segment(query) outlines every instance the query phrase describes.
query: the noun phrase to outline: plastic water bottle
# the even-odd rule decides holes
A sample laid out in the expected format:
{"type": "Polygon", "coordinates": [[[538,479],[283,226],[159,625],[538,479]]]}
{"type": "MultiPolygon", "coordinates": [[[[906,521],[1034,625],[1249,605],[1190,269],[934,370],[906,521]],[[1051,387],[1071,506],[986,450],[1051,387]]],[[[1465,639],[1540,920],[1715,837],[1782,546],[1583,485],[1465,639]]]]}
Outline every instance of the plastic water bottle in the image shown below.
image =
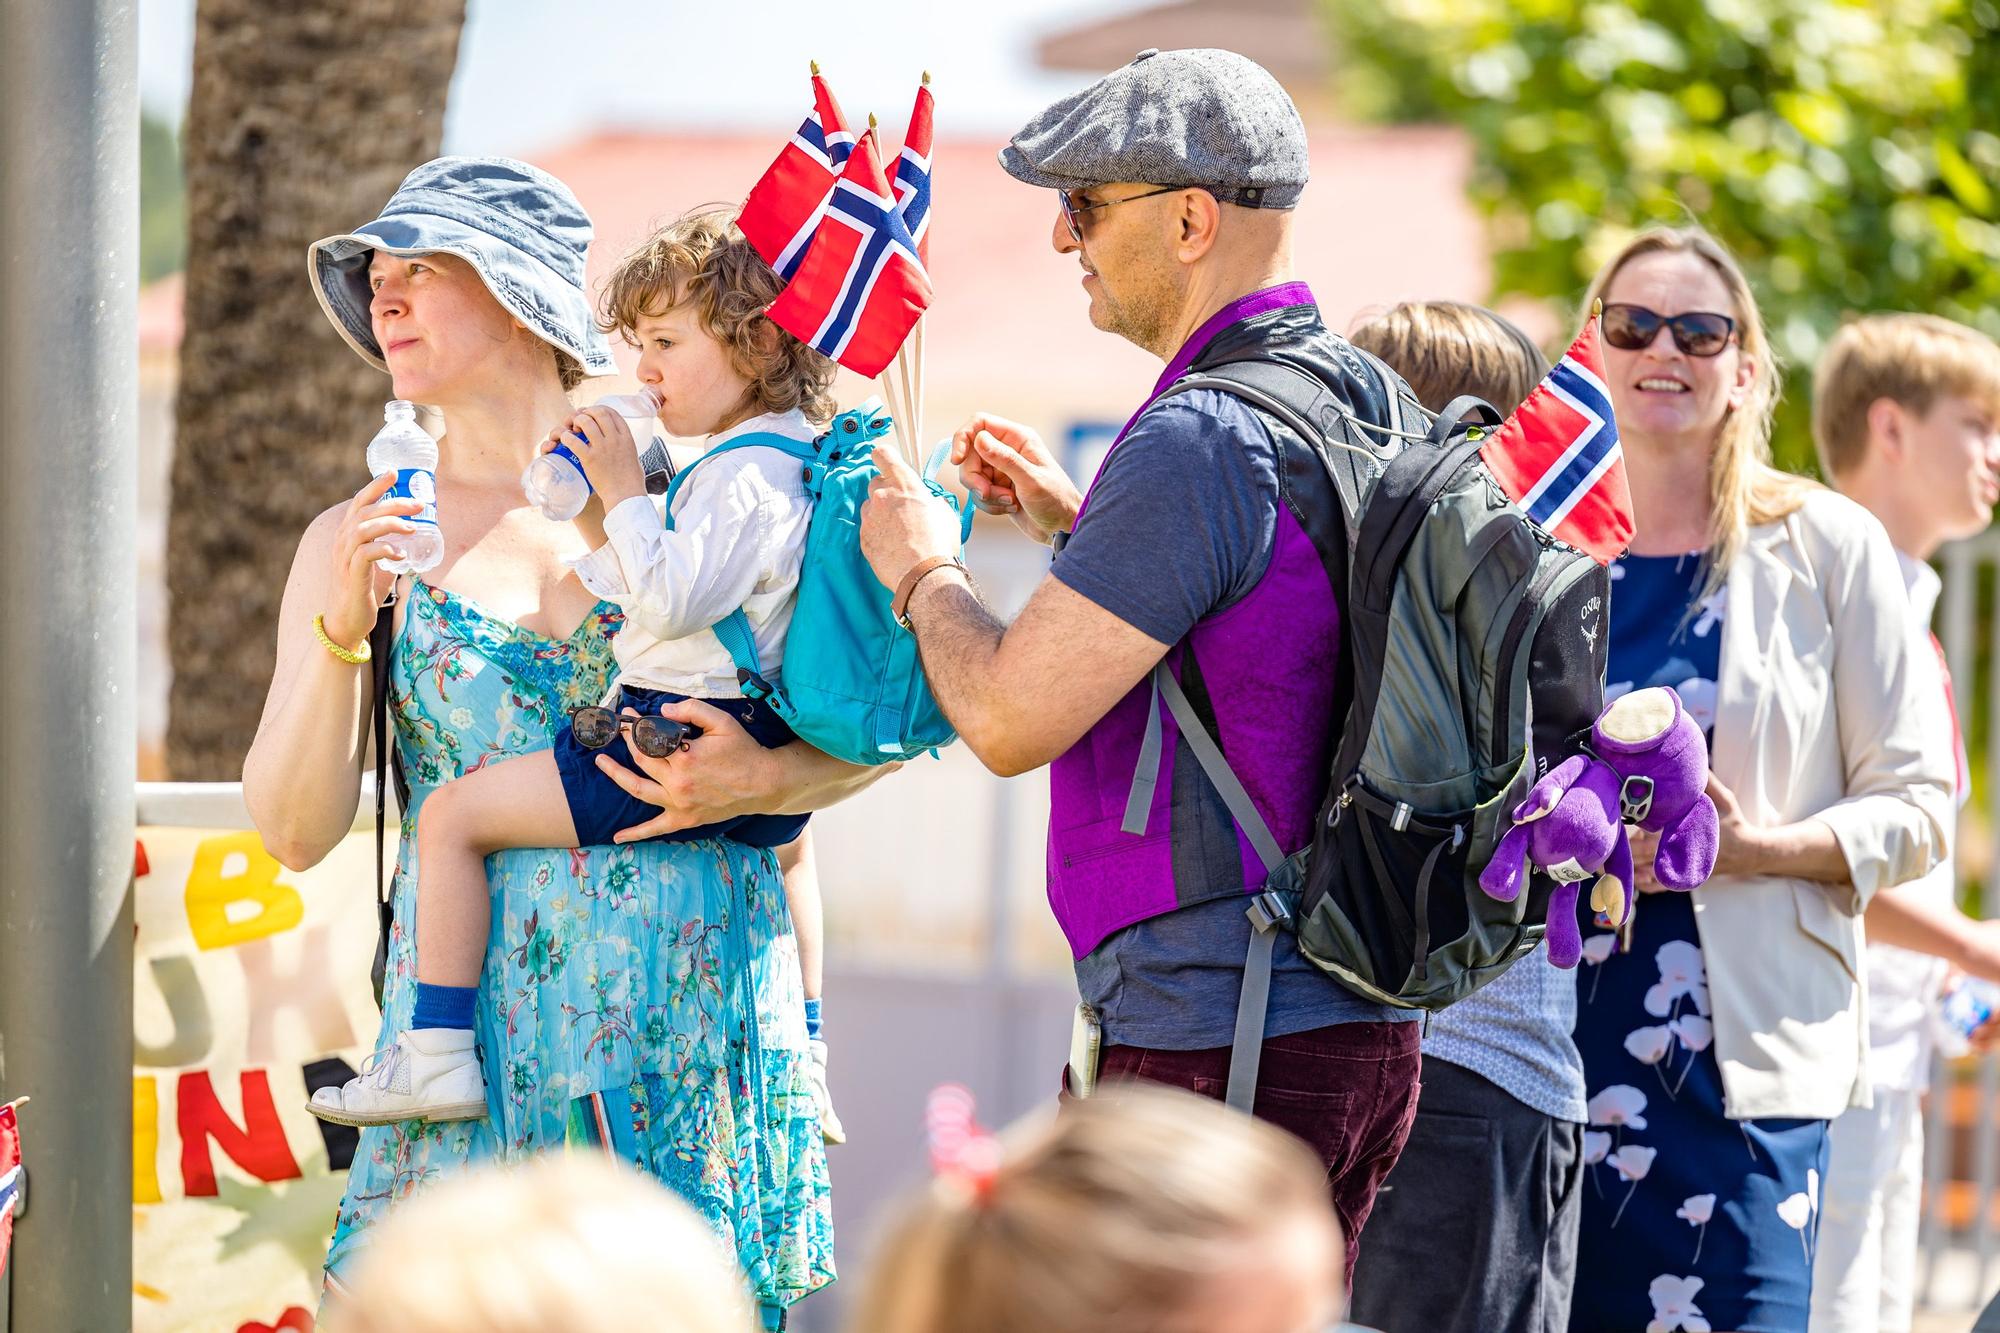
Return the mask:
{"type": "Polygon", "coordinates": [[[393,539],[403,552],[402,558],[389,557],[379,561],[382,567],[398,574],[427,572],[440,562],[444,548],[437,515],[435,473],[439,457],[436,443],[417,423],[412,402],[394,399],[384,406],[385,424],[369,444],[365,459],[373,477],[393,472],[397,479],[384,498],[422,501],[424,509],[406,519],[416,527],[413,533],[393,539]]]}
{"type": "Polygon", "coordinates": [[[2000,988],[1981,979],[1967,977],[1944,997],[1940,1011],[1941,1029],[1938,1046],[1948,1058],[1957,1058],[1969,1052],[1972,1035],[1982,1026],[1991,1020],[2000,1004],[2000,988]]]}
{"type": "MultiPolygon", "coordinates": [[[[554,521],[569,521],[582,511],[594,489],[580,464],[566,445],[560,443],[546,453],[536,456],[522,477],[524,496],[544,517],[554,521]]],[[[652,426],[663,399],[656,388],[648,386],[639,393],[607,396],[595,405],[606,407],[627,420],[641,451],[652,437],[652,426]]]]}

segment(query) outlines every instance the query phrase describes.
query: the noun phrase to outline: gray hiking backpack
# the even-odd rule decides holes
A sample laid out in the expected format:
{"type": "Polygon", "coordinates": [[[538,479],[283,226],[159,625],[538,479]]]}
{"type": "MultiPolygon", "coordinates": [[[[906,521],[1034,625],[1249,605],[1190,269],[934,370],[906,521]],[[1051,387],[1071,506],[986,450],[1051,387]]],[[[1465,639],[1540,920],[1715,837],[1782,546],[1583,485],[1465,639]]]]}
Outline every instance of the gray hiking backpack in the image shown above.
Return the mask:
{"type": "Polygon", "coordinates": [[[1286,858],[1204,722],[1164,664],[1152,677],[1195,754],[1271,875],[1249,909],[1254,929],[1237,1021],[1228,1100],[1248,1110],[1256,1081],[1276,929],[1293,930],[1305,957],[1354,993],[1390,1006],[1439,1010],[1494,978],[1541,940],[1552,882],[1537,873],[1514,902],[1495,901],[1476,882],[1537,776],[1578,749],[1602,708],[1608,570],[1550,535],[1505,495],[1478,455],[1499,414],[1478,399],[1459,399],[1434,418],[1373,357],[1366,357],[1396,406],[1397,424],[1387,428],[1358,420],[1328,385],[1297,367],[1266,360],[1227,362],[1179,380],[1167,394],[1207,388],[1233,394],[1286,425],[1312,448],[1339,493],[1341,533],[1308,535],[1347,555],[1336,717],[1341,729],[1312,845],[1286,858]]]}

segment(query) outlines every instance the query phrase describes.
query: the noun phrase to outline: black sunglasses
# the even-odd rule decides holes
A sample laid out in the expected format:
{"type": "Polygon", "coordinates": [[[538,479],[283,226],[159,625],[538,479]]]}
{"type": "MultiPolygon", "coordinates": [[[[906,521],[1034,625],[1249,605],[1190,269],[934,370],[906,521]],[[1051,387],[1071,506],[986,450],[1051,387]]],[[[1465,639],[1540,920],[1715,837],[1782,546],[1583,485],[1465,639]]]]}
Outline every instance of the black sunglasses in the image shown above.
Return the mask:
{"type": "Polygon", "coordinates": [[[630,728],[633,744],[641,753],[653,758],[665,758],[687,747],[688,741],[700,734],[699,729],[683,722],[661,717],[622,718],[601,705],[576,708],[571,715],[573,733],[578,743],[586,749],[602,749],[610,745],[623,729],[630,728]]]}
{"type": "Polygon", "coordinates": [[[1676,347],[1686,355],[1703,358],[1716,356],[1733,340],[1736,324],[1733,318],[1716,312],[1687,312],[1667,318],[1646,307],[1627,303],[1607,304],[1602,310],[1601,329],[1605,341],[1611,346],[1628,351],[1641,351],[1651,346],[1663,325],[1670,329],[1676,347]]]}
{"type": "Polygon", "coordinates": [[[1189,187],[1176,185],[1160,187],[1137,195],[1078,205],[1072,198],[1072,190],[1058,190],[1062,215],[1073,240],[1079,244],[1083,242],[1083,214],[1091,211],[1178,191],[1189,187]]]}

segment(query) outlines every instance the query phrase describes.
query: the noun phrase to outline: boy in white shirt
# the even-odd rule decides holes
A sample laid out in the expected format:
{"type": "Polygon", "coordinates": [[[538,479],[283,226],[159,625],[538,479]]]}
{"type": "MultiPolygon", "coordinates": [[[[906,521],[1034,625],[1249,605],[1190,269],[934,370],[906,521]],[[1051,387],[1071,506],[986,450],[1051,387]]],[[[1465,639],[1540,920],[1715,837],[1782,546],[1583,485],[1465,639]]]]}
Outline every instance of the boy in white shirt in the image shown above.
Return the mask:
{"type": "MultiPolygon", "coordinates": [[[[619,672],[603,704],[576,710],[551,747],[468,772],[429,795],[418,818],[417,996],[411,1025],[384,1058],[409,1064],[389,1080],[361,1077],[315,1094],[310,1109],[321,1118],[352,1124],[477,1118],[486,1115],[486,1091],[473,1044],[474,1003],[489,931],[488,854],[508,848],[597,846],[658,814],[597,767],[599,753],[630,763],[625,738],[655,758],[670,754],[697,733],[659,714],[664,706],[694,697],[732,715],[766,749],[788,744],[794,734],[764,699],[749,694],[713,625],[741,608],[774,685],[789,629],[812,506],[799,461],[777,447],[741,446],[702,463],[680,486],[669,514],[648,494],[635,440],[617,413],[597,406],[554,428],[542,449],[566,444],[596,491],[576,522],[592,550],[573,564],[585,588],[622,608],[626,621],[612,643],[619,672]]],[[[668,434],[716,445],[753,433],[813,441],[832,413],[833,363],[772,323],[765,314],[775,277],[723,211],[693,212],[663,229],[623,260],[606,285],[603,326],[639,348],[638,378],[662,396],[658,417],[668,434]]],[[[753,846],[778,848],[789,892],[801,866],[810,877],[805,816],[752,814],[663,836],[674,843],[724,837],[753,846]]]]}
{"type": "MultiPolygon", "coordinates": [[[[1927,877],[1875,894],[1863,917],[1873,1106],[1847,1110],[1832,1126],[1810,1315],[1811,1333],[1895,1333],[1910,1329],[1923,1155],[1921,1103],[1933,1054],[1931,1031],[1938,1001],[1951,969],[2000,982],[2000,920],[1974,921],[1956,908],[1953,863],[1948,856],[1927,877]]],[[[1970,328],[1925,314],[1885,314],[1858,319],[1838,332],[1818,365],[1812,421],[1823,472],[1839,490],[1866,507],[1882,522],[1902,559],[1916,628],[1926,631],[1941,584],[1926,562],[1943,543],[1977,534],[1987,526],[2000,493],[2000,346],[1970,328]]],[[[1958,745],[1963,799],[1965,752],[1958,745]]]]}

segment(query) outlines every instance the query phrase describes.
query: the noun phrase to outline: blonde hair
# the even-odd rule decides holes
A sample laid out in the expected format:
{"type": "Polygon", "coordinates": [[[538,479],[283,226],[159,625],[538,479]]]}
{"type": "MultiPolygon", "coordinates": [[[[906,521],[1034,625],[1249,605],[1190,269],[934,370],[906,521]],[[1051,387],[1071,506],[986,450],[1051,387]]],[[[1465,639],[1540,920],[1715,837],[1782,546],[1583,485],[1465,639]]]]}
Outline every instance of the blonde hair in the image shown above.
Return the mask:
{"type": "Polygon", "coordinates": [[[1752,526],[1778,521],[1795,511],[1819,485],[1811,480],[1775,468],[1770,443],[1774,410],[1780,395],[1782,372],[1775,350],[1771,346],[1753,290],[1736,259],[1704,229],[1694,226],[1645,229],[1625,244],[1597,273],[1584,297],[1583,312],[1590,313],[1622,268],[1636,257],[1657,253],[1692,255],[1709,265],[1730,292],[1739,354],[1754,370],[1742,403],[1730,410],[1719,428],[1709,462],[1710,515],[1703,584],[1696,603],[1719,591],[1752,526]]]}
{"type": "Polygon", "coordinates": [[[652,1181],[600,1157],[560,1154],[536,1158],[524,1166],[484,1169],[431,1186],[393,1211],[359,1261],[350,1295],[331,1304],[326,1333],[599,1333],[604,1329],[641,1328],[669,1333],[748,1333],[755,1326],[745,1287],[719,1242],[687,1206],[652,1181]]]}
{"type": "Polygon", "coordinates": [[[1403,377],[1424,406],[1436,413],[1462,394],[1477,395],[1498,408],[1503,415],[1511,413],[1549,372],[1551,364],[1529,336],[1516,325],[1489,309],[1456,301],[1403,302],[1368,320],[1348,336],[1351,343],[1377,356],[1403,377]]]}
{"type": "Polygon", "coordinates": [[[1869,438],[1868,410],[1877,400],[1888,399],[1923,417],[1940,398],[1958,396],[1982,401],[1991,410],[2000,411],[2000,344],[1970,327],[1929,314],[1885,313],[1858,318],[1838,331],[1823,354],[1816,373],[1812,409],[1813,434],[1822,469],[1831,477],[1847,472],[1863,460],[1869,438]]]}
{"type": "Polygon", "coordinates": [[[767,310],[783,290],[783,280],[756,252],[735,223],[733,209],[714,206],[691,211],[659,230],[622,258],[609,277],[601,298],[600,328],[630,341],[638,321],[678,306],[693,305],[703,329],[723,345],[736,369],[748,382],[758,413],[780,413],[799,408],[813,424],[823,424],[833,417],[835,363],[768,319],[767,310]]]}
{"type": "Polygon", "coordinates": [[[565,393],[572,390],[586,378],[585,369],[579,360],[568,352],[560,348],[553,348],[560,384],[565,393]]]}
{"type": "MultiPolygon", "coordinates": [[[[1164,1088],[1126,1087],[1065,1107],[1054,1123],[1008,1137],[1008,1149],[991,1183],[979,1189],[947,1176],[923,1189],[884,1237],[848,1328],[857,1333],[1137,1333],[1171,1326],[1207,1293],[1210,1282],[1238,1273],[1278,1227],[1321,1216],[1338,1232],[1326,1189],[1324,1167],[1298,1139],[1206,1098],[1164,1088]]],[[[1338,1282],[1338,1253],[1329,1261],[1338,1282]]]]}

